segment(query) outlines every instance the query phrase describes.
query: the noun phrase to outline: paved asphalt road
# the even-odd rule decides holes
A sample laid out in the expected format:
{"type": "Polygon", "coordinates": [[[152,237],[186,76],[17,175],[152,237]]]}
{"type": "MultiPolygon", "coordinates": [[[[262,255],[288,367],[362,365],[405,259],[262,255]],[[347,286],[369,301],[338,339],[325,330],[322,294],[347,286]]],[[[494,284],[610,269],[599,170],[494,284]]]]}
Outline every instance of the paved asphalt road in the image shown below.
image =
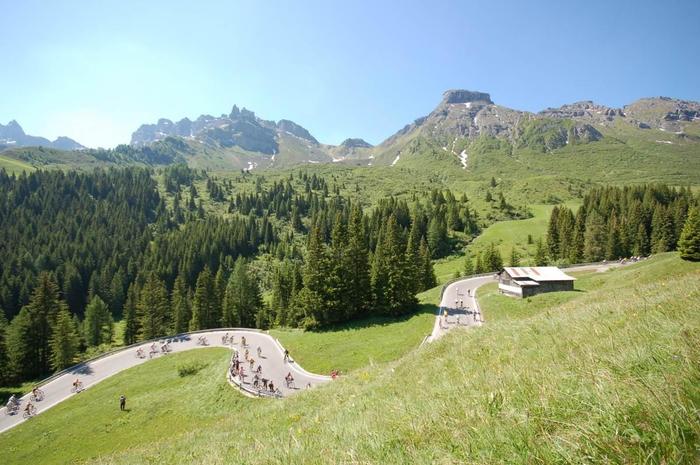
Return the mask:
{"type": "MultiPolygon", "coordinates": [[[[208,332],[185,335],[180,339],[171,339],[170,346],[172,353],[207,347],[221,347],[234,348],[240,352],[239,358],[245,368],[244,388],[252,389],[252,379],[250,367],[244,358],[245,348],[241,348],[241,336],[245,337],[250,356],[255,360],[255,367],[262,365],[262,377],[272,380],[285,396],[306,388],[309,383],[313,386],[330,381],[329,377],[314,374],[307,372],[293,361],[283,362],[283,348],[273,337],[261,332],[242,330],[213,330],[208,332]],[[290,371],[294,379],[295,389],[285,387],[284,378],[290,371]],[[223,346],[222,337],[226,334],[234,336],[234,344],[223,346]],[[207,346],[198,345],[197,340],[199,336],[205,336],[208,342],[207,346]],[[262,358],[257,357],[257,347],[261,348],[262,358]]],[[[76,366],[65,373],[40,386],[45,395],[43,401],[33,403],[37,408],[38,414],[72,396],[81,394],[71,392],[73,382],[77,377],[83,384],[83,388],[87,389],[99,382],[119,372],[148,361],[151,343],[146,343],[139,346],[122,350],[99,359],[76,366]],[[137,358],[136,353],[139,347],[143,348],[146,358],[137,358]]],[[[23,396],[20,411],[14,415],[8,415],[6,407],[0,408],[0,433],[9,429],[23,422],[23,410],[29,400],[30,394],[23,396]]],[[[158,353],[155,357],[166,357],[169,355],[160,353],[160,343],[155,343],[158,353]]],[[[117,405],[117,399],[108,399],[113,402],[117,405]]]]}

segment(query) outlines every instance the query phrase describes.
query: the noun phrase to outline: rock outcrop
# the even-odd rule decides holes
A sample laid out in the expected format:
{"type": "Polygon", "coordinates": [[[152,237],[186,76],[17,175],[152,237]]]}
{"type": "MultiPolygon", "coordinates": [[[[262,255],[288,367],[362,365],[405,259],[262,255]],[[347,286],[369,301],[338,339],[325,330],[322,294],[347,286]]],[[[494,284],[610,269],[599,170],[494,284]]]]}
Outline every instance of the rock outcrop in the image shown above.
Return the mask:
{"type": "Polygon", "coordinates": [[[216,117],[209,115],[201,115],[194,122],[186,117],[175,123],[168,119],[161,118],[154,124],[145,124],[141,126],[132,134],[131,145],[138,146],[147,145],[173,136],[198,141],[204,144],[228,148],[236,146],[248,151],[272,155],[279,152],[279,137],[283,134],[290,134],[318,146],[318,141],[303,127],[289,120],[281,120],[277,123],[259,118],[253,111],[234,105],[230,113],[216,117]]]}
{"type": "Polygon", "coordinates": [[[339,146],[350,149],[355,148],[372,148],[373,146],[364,140],[360,138],[348,138],[343,141],[339,146]]]}

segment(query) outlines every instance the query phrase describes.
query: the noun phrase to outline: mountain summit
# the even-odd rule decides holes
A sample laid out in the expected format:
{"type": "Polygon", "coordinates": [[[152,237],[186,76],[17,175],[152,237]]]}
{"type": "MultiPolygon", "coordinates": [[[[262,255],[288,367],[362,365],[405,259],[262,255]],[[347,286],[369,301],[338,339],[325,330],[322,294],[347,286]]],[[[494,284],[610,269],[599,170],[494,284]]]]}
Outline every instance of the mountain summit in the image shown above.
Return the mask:
{"type": "Polygon", "coordinates": [[[59,137],[53,142],[45,138],[27,135],[17,121],[13,120],[6,125],[0,124],[0,148],[5,147],[15,147],[40,146],[63,150],[78,150],[86,148],[74,140],[67,137],[59,137]]]}

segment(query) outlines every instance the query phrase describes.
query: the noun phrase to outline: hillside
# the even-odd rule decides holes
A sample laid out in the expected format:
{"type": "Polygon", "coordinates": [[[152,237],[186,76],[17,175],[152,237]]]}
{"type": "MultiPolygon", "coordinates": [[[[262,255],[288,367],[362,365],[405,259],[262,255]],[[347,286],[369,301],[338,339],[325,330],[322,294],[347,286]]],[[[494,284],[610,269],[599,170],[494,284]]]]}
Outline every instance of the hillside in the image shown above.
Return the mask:
{"type": "Polygon", "coordinates": [[[700,312],[700,267],[679,260],[675,254],[665,254],[633,266],[594,276],[583,292],[573,293],[561,304],[537,306],[529,314],[489,320],[502,304],[494,300],[484,308],[485,327],[467,332],[455,331],[434,344],[408,354],[402,360],[362,368],[325,387],[278,402],[243,398],[227,385],[221,373],[227,362],[227,354],[214,350],[160,359],[116,376],[0,437],[6,464],[81,461],[89,463],[380,463],[551,463],[555,462],[626,463],[691,463],[696,457],[700,434],[696,413],[700,404],[700,312]],[[178,365],[200,362],[200,373],[183,379],[177,376],[178,365]],[[116,397],[129,388],[129,413],[117,412],[116,397]]]}

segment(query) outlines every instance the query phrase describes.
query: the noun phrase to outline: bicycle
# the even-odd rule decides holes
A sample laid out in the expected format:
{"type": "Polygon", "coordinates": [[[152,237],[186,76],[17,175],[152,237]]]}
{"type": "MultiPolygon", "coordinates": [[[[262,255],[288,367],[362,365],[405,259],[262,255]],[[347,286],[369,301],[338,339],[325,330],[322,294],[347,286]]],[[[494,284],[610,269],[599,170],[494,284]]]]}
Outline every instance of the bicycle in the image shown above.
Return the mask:
{"type": "Polygon", "coordinates": [[[25,419],[27,419],[35,415],[36,415],[37,412],[36,407],[32,406],[29,406],[28,408],[24,410],[23,417],[25,419]]]}

